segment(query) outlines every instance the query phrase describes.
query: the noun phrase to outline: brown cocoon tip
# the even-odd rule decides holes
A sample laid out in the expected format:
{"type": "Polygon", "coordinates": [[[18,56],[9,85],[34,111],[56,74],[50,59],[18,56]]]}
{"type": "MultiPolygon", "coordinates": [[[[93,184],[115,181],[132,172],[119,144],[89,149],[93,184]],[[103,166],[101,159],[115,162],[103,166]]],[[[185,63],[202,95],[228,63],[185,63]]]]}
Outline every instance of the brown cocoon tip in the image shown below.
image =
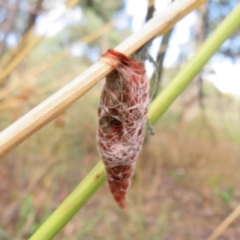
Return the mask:
{"type": "Polygon", "coordinates": [[[124,208],[126,204],[127,195],[127,191],[129,186],[131,182],[131,177],[133,173],[133,167],[128,165],[129,166],[124,165],[126,166],[119,166],[111,168],[106,168],[107,182],[108,180],[109,187],[112,194],[116,202],[118,203],[119,207],[124,208]]]}

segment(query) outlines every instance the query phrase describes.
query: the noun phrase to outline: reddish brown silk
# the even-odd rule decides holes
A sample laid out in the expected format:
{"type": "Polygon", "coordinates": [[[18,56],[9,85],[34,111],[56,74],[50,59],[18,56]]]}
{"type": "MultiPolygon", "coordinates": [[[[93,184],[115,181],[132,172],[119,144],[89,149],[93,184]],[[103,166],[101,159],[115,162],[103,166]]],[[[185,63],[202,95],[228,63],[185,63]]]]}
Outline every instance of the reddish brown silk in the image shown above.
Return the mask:
{"type": "Polygon", "coordinates": [[[114,50],[110,49],[108,51],[103,57],[110,64],[116,69],[108,75],[103,89],[98,110],[99,124],[97,134],[98,148],[106,169],[106,175],[109,186],[114,198],[120,207],[124,208],[126,204],[127,191],[130,185],[133,172],[136,163],[136,159],[141,149],[144,138],[144,126],[146,122],[146,118],[149,101],[149,86],[146,76],[146,72],[144,63],[138,61],[114,50]]]}

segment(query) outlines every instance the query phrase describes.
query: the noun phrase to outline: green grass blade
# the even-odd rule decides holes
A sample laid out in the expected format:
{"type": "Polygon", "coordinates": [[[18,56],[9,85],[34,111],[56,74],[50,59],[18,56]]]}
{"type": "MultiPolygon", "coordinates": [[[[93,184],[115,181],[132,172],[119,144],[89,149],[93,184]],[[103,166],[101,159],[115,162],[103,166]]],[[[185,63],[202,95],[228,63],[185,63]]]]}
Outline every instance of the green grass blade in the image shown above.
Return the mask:
{"type": "MultiPolygon", "coordinates": [[[[181,93],[206,63],[213,54],[218,50],[221,45],[236,29],[240,24],[240,3],[236,7],[219,26],[212,35],[203,45],[196,54],[177,75],[165,89],[159,95],[150,106],[150,110],[148,116],[150,121],[154,123],[159,119],[172,103],[181,93]]],[[[43,224],[29,240],[45,240],[52,239],[68,222],[75,214],[97,190],[101,186],[105,179],[103,163],[99,162],[95,167],[85,178],[79,185],[67,198],[59,207],[43,224]]]]}

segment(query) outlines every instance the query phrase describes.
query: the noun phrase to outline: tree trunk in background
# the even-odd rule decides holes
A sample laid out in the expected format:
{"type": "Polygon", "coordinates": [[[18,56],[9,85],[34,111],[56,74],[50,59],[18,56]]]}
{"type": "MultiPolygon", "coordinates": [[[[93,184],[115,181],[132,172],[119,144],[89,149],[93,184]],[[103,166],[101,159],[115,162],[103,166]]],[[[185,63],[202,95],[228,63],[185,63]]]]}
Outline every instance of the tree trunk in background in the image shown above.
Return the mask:
{"type": "MultiPolygon", "coordinates": [[[[205,128],[208,130],[209,137],[214,141],[216,140],[215,133],[214,135],[214,130],[211,125],[206,115],[204,107],[204,102],[203,81],[202,76],[201,71],[195,78],[192,85],[190,85],[189,91],[187,95],[187,101],[185,101],[184,105],[184,109],[182,112],[181,120],[188,121],[194,119],[199,112],[200,116],[205,128]],[[198,103],[198,105],[196,104],[194,103],[198,103]]],[[[207,4],[202,6],[198,9],[198,16],[195,29],[195,47],[196,51],[199,49],[205,40],[208,31],[207,18],[208,11],[207,10],[207,4]]]]}
{"type": "Polygon", "coordinates": [[[34,11],[31,12],[28,19],[28,23],[24,32],[24,34],[35,24],[36,20],[37,17],[39,12],[40,12],[42,6],[43,0],[37,0],[34,11]]]}
{"type": "Polygon", "coordinates": [[[149,0],[148,3],[148,9],[147,14],[145,20],[145,22],[149,21],[153,16],[155,9],[155,0],[149,0]]]}
{"type": "Polygon", "coordinates": [[[156,69],[157,73],[157,77],[158,77],[156,84],[155,91],[153,94],[153,99],[157,96],[160,91],[161,87],[161,83],[163,70],[163,66],[164,60],[169,43],[173,29],[171,29],[171,30],[164,34],[162,38],[162,39],[158,53],[156,63],[158,68],[156,69]]]}
{"type": "MultiPolygon", "coordinates": [[[[196,49],[198,50],[204,41],[205,41],[208,27],[207,26],[207,4],[205,4],[205,5],[199,8],[198,13],[199,15],[198,20],[196,26],[196,49]]],[[[201,108],[204,108],[204,104],[203,101],[204,96],[202,84],[202,77],[200,73],[197,77],[196,81],[198,82],[198,96],[199,104],[201,108]]]]}
{"type": "MultiPolygon", "coordinates": [[[[204,95],[202,88],[202,77],[200,72],[195,78],[193,82],[186,91],[185,97],[186,96],[187,96],[184,101],[183,104],[183,110],[180,116],[180,121],[188,121],[193,119],[196,115],[199,109],[197,109],[196,103],[198,102],[201,109],[203,109],[204,105],[203,101],[204,95]]],[[[198,50],[204,41],[205,41],[208,27],[207,26],[207,5],[204,5],[198,9],[198,15],[195,27],[195,47],[196,51],[198,50]]]]}

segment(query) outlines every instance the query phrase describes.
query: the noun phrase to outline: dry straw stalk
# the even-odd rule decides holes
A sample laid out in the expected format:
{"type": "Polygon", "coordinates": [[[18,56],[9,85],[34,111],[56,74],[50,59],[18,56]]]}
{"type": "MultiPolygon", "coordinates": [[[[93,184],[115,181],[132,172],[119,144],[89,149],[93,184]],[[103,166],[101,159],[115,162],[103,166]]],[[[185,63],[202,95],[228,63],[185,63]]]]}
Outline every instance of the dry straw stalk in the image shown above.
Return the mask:
{"type": "MultiPolygon", "coordinates": [[[[104,62],[98,61],[82,74],[43,102],[0,133],[0,157],[4,156],[8,152],[22,142],[65,110],[76,101],[92,87],[112,71],[112,67],[104,62]]],[[[190,12],[206,2],[206,0],[183,0],[181,1],[176,1],[170,5],[167,9],[159,14],[151,20],[138,32],[134,34],[118,46],[117,45],[116,50],[129,56],[150,40],[157,35],[163,34],[172,28],[176,22],[177,22],[190,12]]]]}

